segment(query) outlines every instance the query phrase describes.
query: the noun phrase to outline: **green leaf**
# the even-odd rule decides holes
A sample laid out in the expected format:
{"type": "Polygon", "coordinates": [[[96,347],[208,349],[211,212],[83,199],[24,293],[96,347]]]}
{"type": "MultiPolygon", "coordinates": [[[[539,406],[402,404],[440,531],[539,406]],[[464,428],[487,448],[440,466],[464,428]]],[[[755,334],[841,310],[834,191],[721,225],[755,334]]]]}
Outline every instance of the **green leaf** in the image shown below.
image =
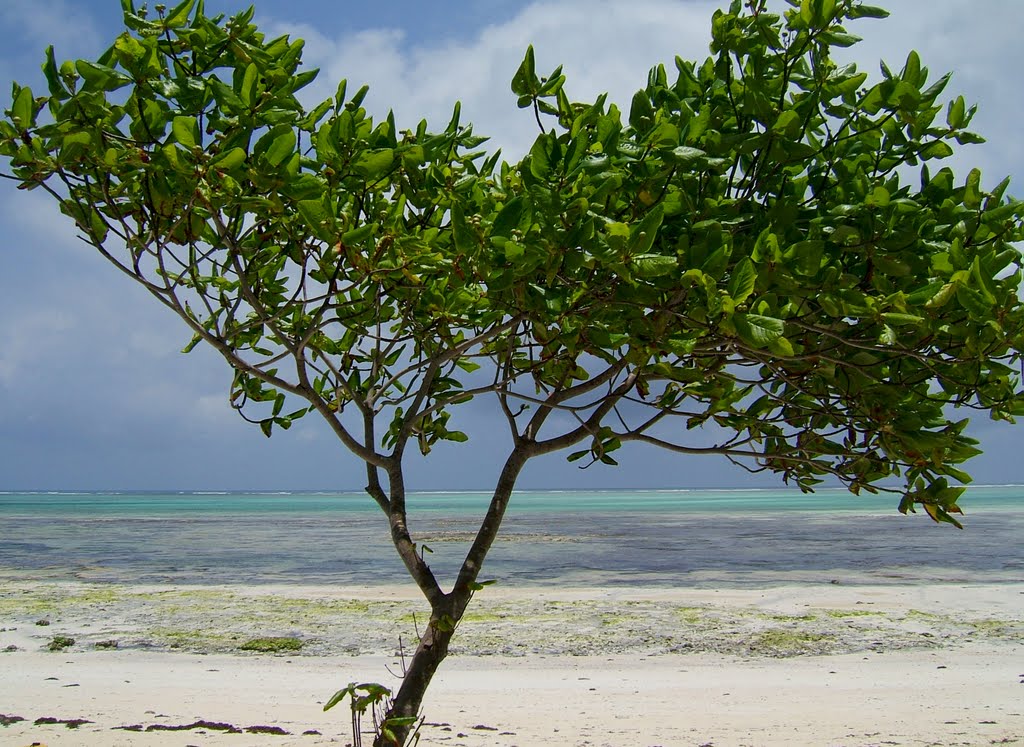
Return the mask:
{"type": "Polygon", "coordinates": [[[887,324],[894,326],[916,325],[925,321],[923,317],[910,314],[893,312],[887,312],[880,315],[887,324]]]}
{"type": "Polygon", "coordinates": [[[642,255],[650,252],[658,235],[659,229],[664,219],[664,211],[662,206],[658,204],[648,212],[640,222],[631,231],[631,237],[629,251],[631,255],[642,255]]]}
{"type": "Polygon", "coordinates": [[[925,304],[925,308],[934,309],[944,306],[956,293],[959,283],[945,283],[925,304]]]}
{"type": "Polygon", "coordinates": [[[93,141],[92,136],[87,132],[78,131],[80,132],[72,132],[64,136],[62,139],[63,148],[64,152],[79,153],[83,152],[86,148],[92,145],[93,141]]]}
{"type": "Polygon", "coordinates": [[[514,94],[518,96],[530,96],[536,93],[539,89],[540,82],[537,78],[535,70],[535,54],[532,44],[527,49],[523,60],[511,82],[511,89],[514,94]]]}
{"type": "Polygon", "coordinates": [[[394,717],[386,719],[383,724],[392,727],[408,726],[417,723],[418,717],[413,716],[409,717],[394,717]]]}
{"type": "Polygon", "coordinates": [[[209,84],[217,101],[221,106],[234,111],[245,110],[247,106],[233,89],[215,77],[209,78],[209,84]]]}
{"type": "Polygon", "coordinates": [[[898,336],[894,329],[887,325],[883,325],[883,328],[878,339],[880,345],[891,346],[898,344],[898,336]]]}
{"type": "Polygon", "coordinates": [[[334,218],[325,208],[322,201],[318,199],[300,200],[296,205],[297,209],[306,224],[313,232],[316,237],[325,241],[333,241],[337,238],[334,230],[334,218]]]}
{"type": "Polygon", "coordinates": [[[28,87],[22,87],[15,98],[12,108],[12,115],[17,120],[17,124],[23,129],[28,129],[34,125],[35,113],[35,105],[32,90],[28,87]]]}
{"type": "Polygon", "coordinates": [[[734,315],[733,319],[737,333],[743,341],[757,348],[762,348],[784,336],[785,326],[781,319],[753,314],[738,313],[734,315]]]}
{"type": "Polygon", "coordinates": [[[196,119],[190,116],[177,116],[173,118],[172,127],[172,132],[177,142],[186,148],[190,150],[198,145],[199,128],[196,119]]]}
{"type": "Polygon", "coordinates": [[[367,223],[344,233],[341,238],[344,244],[354,246],[362,243],[374,235],[377,228],[376,224],[372,223],[367,223]]]}
{"type": "Polygon", "coordinates": [[[966,103],[962,94],[948,104],[946,119],[948,126],[952,129],[959,129],[964,125],[966,114],[966,103]]]}
{"type": "Polygon", "coordinates": [[[510,240],[503,240],[501,246],[506,262],[514,264],[518,263],[525,255],[525,246],[521,243],[510,240]]]}
{"type": "Polygon", "coordinates": [[[48,88],[50,95],[62,100],[68,98],[68,93],[63,83],[60,78],[54,54],[54,49],[53,45],[49,45],[45,52],[46,58],[42,68],[48,84],[48,88]]]}
{"type": "Polygon", "coordinates": [[[969,312],[974,317],[980,319],[986,319],[991,316],[992,308],[991,304],[987,302],[984,296],[978,291],[963,285],[957,285],[956,290],[956,297],[961,306],[969,312]]]}
{"type": "Polygon", "coordinates": [[[654,254],[642,254],[632,258],[632,265],[637,276],[644,278],[654,278],[668,275],[675,272],[678,266],[677,259],[673,257],[654,254]]]}
{"type": "Polygon", "coordinates": [[[890,194],[886,188],[882,186],[877,186],[868,197],[865,204],[878,207],[885,207],[889,205],[890,199],[890,194]]]}
{"type": "Polygon", "coordinates": [[[381,178],[391,169],[395,159],[394,149],[389,148],[364,151],[353,164],[354,170],[369,181],[375,181],[381,178]]]}
{"type": "Polygon", "coordinates": [[[109,67],[84,60],[78,60],[75,64],[75,68],[86,84],[86,88],[94,90],[111,91],[116,90],[133,82],[131,78],[109,67]]]}
{"type": "Polygon", "coordinates": [[[1024,201],[1010,199],[1004,204],[993,207],[986,210],[984,214],[984,222],[990,225],[1002,222],[1011,218],[1015,219],[1024,214],[1024,201]]]}
{"type": "Polygon", "coordinates": [[[910,84],[916,86],[920,85],[921,63],[919,54],[915,50],[911,50],[908,55],[901,77],[910,84]]]}
{"type": "Polygon", "coordinates": [[[753,263],[749,257],[743,257],[733,269],[727,289],[728,294],[736,305],[742,304],[753,293],[756,283],[757,273],[753,263]]]}
{"type": "Polygon", "coordinates": [[[456,249],[460,254],[467,255],[472,255],[478,250],[478,242],[475,234],[466,221],[463,209],[459,204],[452,208],[451,215],[453,234],[453,239],[456,249]]]}
{"type": "Polygon", "coordinates": [[[273,166],[278,166],[293,154],[297,141],[296,133],[289,127],[274,138],[267,148],[264,154],[265,159],[273,166]]]}
{"type": "Polygon", "coordinates": [[[797,111],[791,109],[781,112],[772,127],[772,131],[783,136],[790,138],[797,136],[802,128],[802,117],[797,111]]]}
{"type": "Polygon", "coordinates": [[[796,274],[807,277],[813,277],[820,271],[825,246],[825,242],[821,240],[805,240],[792,245],[783,253],[783,257],[792,263],[793,270],[796,274]]]}
{"type": "Polygon", "coordinates": [[[352,682],[349,686],[336,692],[325,704],[322,711],[326,712],[335,706],[347,697],[354,696],[356,685],[352,682]]]}
{"type": "Polygon", "coordinates": [[[943,141],[935,141],[922,149],[921,156],[924,160],[939,159],[943,159],[952,156],[954,152],[950,145],[943,141]]]}
{"type": "Polygon", "coordinates": [[[494,219],[491,230],[492,236],[510,237],[513,230],[519,229],[527,210],[527,204],[523,196],[517,196],[508,201],[494,219]]]}
{"type": "Polygon", "coordinates": [[[991,281],[982,267],[980,257],[975,256],[972,264],[971,273],[975,286],[978,290],[986,304],[993,305],[996,303],[996,289],[992,287],[991,281]]]}
{"type": "Polygon", "coordinates": [[[705,151],[697,148],[686,146],[679,146],[671,151],[672,160],[681,165],[691,166],[699,164],[707,155],[705,151]]]}
{"type": "Polygon", "coordinates": [[[780,337],[769,342],[767,347],[774,355],[782,357],[791,357],[795,355],[795,350],[791,342],[786,337],[780,337]]]}
{"type": "Polygon", "coordinates": [[[871,6],[856,3],[851,6],[849,13],[851,18],[871,18],[882,19],[886,18],[890,15],[889,11],[879,7],[871,6]]]}
{"type": "Polygon", "coordinates": [[[835,89],[839,94],[850,94],[854,93],[861,87],[868,77],[867,73],[858,73],[836,84],[835,89]]]}
{"type": "Polygon", "coordinates": [[[844,32],[834,31],[828,31],[820,35],[822,40],[832,45],[844,48],[852,46],[858,42],[862,41],[862,37],[844,32]]]}
{"type": "Polygon", "coordinates": [[[171,10],[164,20],[166,28],[177,28],[186,25],[188,22],[190,14],[197,0],[185,0],[171,10]]]}
{"type": "Polygon", "coordinates": [[[240,147],[236,147],[231,149],[215,158],[210,164],[211,168],[216,170],[229,171],[234,169],[243,164],[246,159],[246,151],[240,147]]]}
{"type": "Polygon", "coordinates": [[[800,18],[807,27],[812,27],[815,19],[815,4],[814,0],[800,0],[800,18]]]}
{"type": "Polygon", "coordinates": [[[980,189],[981,173],[979,169],[975,168],[970,171],[965,184],[963,202],[964,206],[969,208],[975,210],[981,207],[981,193],[980,189]]]}
{"type": "Polygon", "coordinates": [[[530,152],[530,164],[531,172],[539,179],[543,180],[548,178],[553,168],[553,149],[552,144],[553,136],[541,135],[536,140],[530,152]]]}
{"type": "Polygon", "coordinates": [[[238,97],[245,106],[249,108],[253,108],[257,85],[260,77],[260,73],[255,63],[250,63],[246,68],[243,75],[238,92],[238,97]]]}

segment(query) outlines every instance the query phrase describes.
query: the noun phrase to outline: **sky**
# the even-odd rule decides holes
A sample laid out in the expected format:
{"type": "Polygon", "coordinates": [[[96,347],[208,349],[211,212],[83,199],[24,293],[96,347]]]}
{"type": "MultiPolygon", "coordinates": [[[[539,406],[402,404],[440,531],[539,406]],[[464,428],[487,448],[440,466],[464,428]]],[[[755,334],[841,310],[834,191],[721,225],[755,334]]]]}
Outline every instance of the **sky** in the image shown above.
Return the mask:
{"type": "MultiPolygon", "coordinates": [[[[117,273],[75,236],[74,227],[41,192],[20,192],[0,183],[0,490],[347,490],[364,485],[362,468],[312,415],[269,440],[228,408],[229,370],[215,354],[199,348],[187,357],[179,352],[189,338],[181,323],[117,273]]],[[[332,95],[339,79],[372,86],[365,106],[379,117],[393,107],[401,130],[425,117],[440,130],[459,99],[464,117],[512,159],[528,148],[536,132],[529,111],[517,109],[508,85],[529,43],[535,46],[540,71],[564,64],[570,98],[585,100],[605,91],[624,109],[655,63],[706,58],[711,14],[728,0],[545,0],[393,1],[386,3],[339,3],[335,0],[257,0],[256,22],[270,35],[285,33],[306,39],[305,65],[322,68],[319,81],[308,89],[312,101],[332,95]]],[[[1011,194],[1024,193],[1024,99],[1019,71],[1024,69],[1019,0],[889,0],[893,14],[885,21],[863,20],[848,28],[864,38],[845,58],[875,76],[882,58],[898,69],[913,48],[936,77],[949,70],[955,74],[947,91],[980,105],[973,127],[989,140],[958,152],[951,164],[961,176],[977,165],[988,187],[1011,175],[1011,194]]],[[[46,44],[54,43],[58,60],[99,55],[121,31],[119,0],[1,0],[0,92],[13,80],[44,88],[39,67],[46,44]]],[[[640,447],[622,450],[619,468],[596,466],[583,472],[557,455],[531,462],[520,481],[521,488],[673,488],[775,486],[777,477],[752,477],[719,459],[678,456],[640,447]]],[[[503,423],[495,423],[488,412],[467,408],[458,426],[472,435],[469,444],[443,446],[427,460],[410,464],[408,487],[415,490],[490,489],[508,445],[503,423]]],[[[987,452],[967,466],[979,483],[1024,483],[1024,465],[1017,448],[1024,431],[978,418],[970,428],[987,452]]],[[[208,13],[241,11],[243,0],[206,0],[208,13]]]]}

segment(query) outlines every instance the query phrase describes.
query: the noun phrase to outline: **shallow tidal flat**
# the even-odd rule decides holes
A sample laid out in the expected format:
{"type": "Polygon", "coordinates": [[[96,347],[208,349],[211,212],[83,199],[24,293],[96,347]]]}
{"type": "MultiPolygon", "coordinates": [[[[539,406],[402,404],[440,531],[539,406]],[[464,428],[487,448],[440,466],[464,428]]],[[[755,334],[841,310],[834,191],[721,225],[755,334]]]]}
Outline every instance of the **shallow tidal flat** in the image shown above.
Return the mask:
{"type": "MultiPolygon", "coordinates": [[[[1024,639],[1024,584],[967,585],[907,586],[798,585],[758,589],[560,589],[487,587],[473,602],[453,644],[452,656],[559,656],[721,654],[729,656],[782,658],[815,655],[961,647],[967,644],[1000,644],[1024,639]]],[[[428,609],[409,587],[338,588],[316,587],[148,586],[7,580],[0,588],[0,652],[45,650],[59,637],[75,641],[62,648],[77,650],[107,649],[250,655],[254,639],[290,641],[278,649],[290,656],[397,656],[415,646],[416,633],[428,620],[428,609]]]]}

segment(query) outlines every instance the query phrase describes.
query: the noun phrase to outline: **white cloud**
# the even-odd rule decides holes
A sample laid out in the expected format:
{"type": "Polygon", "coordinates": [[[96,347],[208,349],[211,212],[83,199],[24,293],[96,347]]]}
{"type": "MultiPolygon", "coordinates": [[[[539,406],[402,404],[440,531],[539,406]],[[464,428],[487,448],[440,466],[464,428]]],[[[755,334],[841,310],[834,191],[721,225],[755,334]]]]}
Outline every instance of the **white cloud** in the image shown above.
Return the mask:
{"type": "MultiPolygon", "coordinates": [[[[463,122],[474,122],[476,133],[491,136],[493,145],[503,147],[508,158],[516,158],[528,148],[537,134],[531,112],[518,109],[508,85],[529,43],[535,46],[539,73],[564,63],[569,96],[585,102],[604,92],[626,113],[633,93],[644,85],[649,67],[664,62],[672,75],[675,55],[702,61],[708,54],[710,20],[715,9],[728,3],[711,1],[638,0],[634,2],[563,0],[532,3],[506,22],[485,27],[475,37],[460,41],[410,44],[399,30],[378,29],[330,38],[311,26],[288,22],[274,23],[274,31],[307,39],[306,63],[323,68],[319,79],[309,92],[310,100],[331,97],[340,78],[348,78],[350,94],[365,82],[372,86],[366,106],[379,118],[393,107],[400,128],[412,128],[425,116],[435,130],[444,127],[456,99],[463,102],[463,122]]],[[[917,48],[935,80],[945,71],[955,72],[949,90],[981,105],[975,126],[990,139],[990,146],[966,148],[950,162],[959,170],[980,165],[989,183],[1024,169],[1024,143],[1015,135],[1024,116],[1024,100],[1014,79],[1016,70],[1024,69],[1024,46],[1019,44],[1019,1],[993,0],[981,11],[967,0],[936,3],[929,0],[901,0],[886,21],[865,20],[849,23],[849,30],[865,38],[844,55],[874,74],[882,57],[898,70],[911,48],[917,48]]]]}
{"type": "Polygon", "coordinates": [[[64,310],[50,309],[39,309],[16,318],[6,317],[0,323],[0,384],[13,388],[18,383],[31,377],[36,363],[47,358],[59,350],[63,339],[75,328],[75,321],[71,314],[64,310]]]}
{"type": "Polygon", "coordinates": [[[239,417],[229,405],[227,385],[223,390],[214,394],[204,394],[196,398],[192,410],[197,419],[210,425],[223,426],[229,423],[234,426],[239,417]]]}
{"type": "Polygon", "coordinates": [[[545,74],[561,63],[568,78],[565,91],[575,100],[591,100],[604,91],[626,111],[633,93],[645,85],[648,69],[661,61],[670,66],[676,54],[701,59],[707,54],[709,19],[717,3],[707,1],[682,3],[663,0],[640,0],[632,3],[569,1],[531,4],[509,22],[485,27],[476,37],[460,42],[447,41],[440,45],[408,45],[401,32],[386,29],[365,31],[331,40],[309,25],[276,23],[274,33],[289,33],[308,42],[304,59],[310,67],[322,67],[320,78],[309,94],[311,100],[332,96],[339,79],[348,78],[350,94],[365,82],[371,86],[366,105],[380,117],[393,107],[401,128],[413,128],[425,116],[436,130],[446,125],[456,100],[463,102],[463,123],[474,122],[476,133],[490,136],[512,156],[527,149],[537,133],[531,113],[518,109],[509,84],[529,44],[534,44],[539,74],[545,74]]]}
{"type": "Polygon", "coordinates": [[[98,46],[100,35],[91,15],[78,4],[59,0],[5,0],[0,6],[0,24],[8,30],[6,36],[14,36],[34,47],[51,44],[68,54],[83,50],[90,50],[98,46]]]}
{"type": "Polygon", "coordinates": [[[74,261],[86,258],[91,262],[95,260],[93,253],[79,238],[79,233],[73,221],[62,215],[50,196],[41,189],[29,191],[16,191],[10,187],[14,183],[4,180],[0,192],[0,223],[3,227],[5,243],[16,245],[9,248],[21,252],[31,253],[36,259],[51,263],[74,261]]]}

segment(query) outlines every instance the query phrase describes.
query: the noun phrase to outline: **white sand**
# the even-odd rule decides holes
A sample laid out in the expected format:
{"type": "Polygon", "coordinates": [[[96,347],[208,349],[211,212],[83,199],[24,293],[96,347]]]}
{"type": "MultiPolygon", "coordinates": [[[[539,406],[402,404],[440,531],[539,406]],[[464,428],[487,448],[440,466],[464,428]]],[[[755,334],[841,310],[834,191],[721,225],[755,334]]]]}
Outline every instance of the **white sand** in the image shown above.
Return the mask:
{"type": "MultiPolygon", "coordinates": [[[[586,602],[586,615],[619,613],[626,602],[647,604],[646,610],[707,608],[724,627],[754,620],[744,634],[763,625],[800,632],[807,610],[832,610],[816,618],[834,626],[837,640],[859,648],[865,623],[888,620],[894,635],[916,632],[921,644],[887,648],[881,631],[875,646],[836,654],[789,656],[708,652],[598,655],[452,656],[441,668],[424,707],[423,745],[643,747],[773,745],[975,745],[1024,743],[1024,585],[954,586],[933,585],[910,587],[796,586],[755,591],[595,590],[538,593],[525,590],[491,592],[490,603],[530,608],[554,600],[586,602]]],[[[20,650],[0,654],[0,713],[27,719],[0,729],[0,746],[25,747],[36,742],[50,746],[320,745],[349,743],[347,703],[325,714],[321,704],[337,688],[355,680],[394,683],[384,666],[395,668],[393,656],[265,656],[184,653],[136,648],[101,651],[80,644],[58,654],[44,650],[51,633],[81,634],[85,626],[103,627],[102,611],[88,624],[80,616],[39,628],[8,603],[0,623],[0,649],[12,644],[20,650]],[[290,735],[227,734],[209,730],[129,732],[114,727],[190,724],[197,720],[279,727],[290,735]],[[32,723],[42,717],[90,720],[77,729],[32,723]]],[[[295,598],[405,596],[393,590],[287,590],[295,598]]],[[[554,640],[574,631],[548,625],[543,636],[554,640]]],[[[730,633],[706,624],[702,630],[712,637],[730,633]]],[[[9,600],[22,591],[3,589],[9,600]]]]}

